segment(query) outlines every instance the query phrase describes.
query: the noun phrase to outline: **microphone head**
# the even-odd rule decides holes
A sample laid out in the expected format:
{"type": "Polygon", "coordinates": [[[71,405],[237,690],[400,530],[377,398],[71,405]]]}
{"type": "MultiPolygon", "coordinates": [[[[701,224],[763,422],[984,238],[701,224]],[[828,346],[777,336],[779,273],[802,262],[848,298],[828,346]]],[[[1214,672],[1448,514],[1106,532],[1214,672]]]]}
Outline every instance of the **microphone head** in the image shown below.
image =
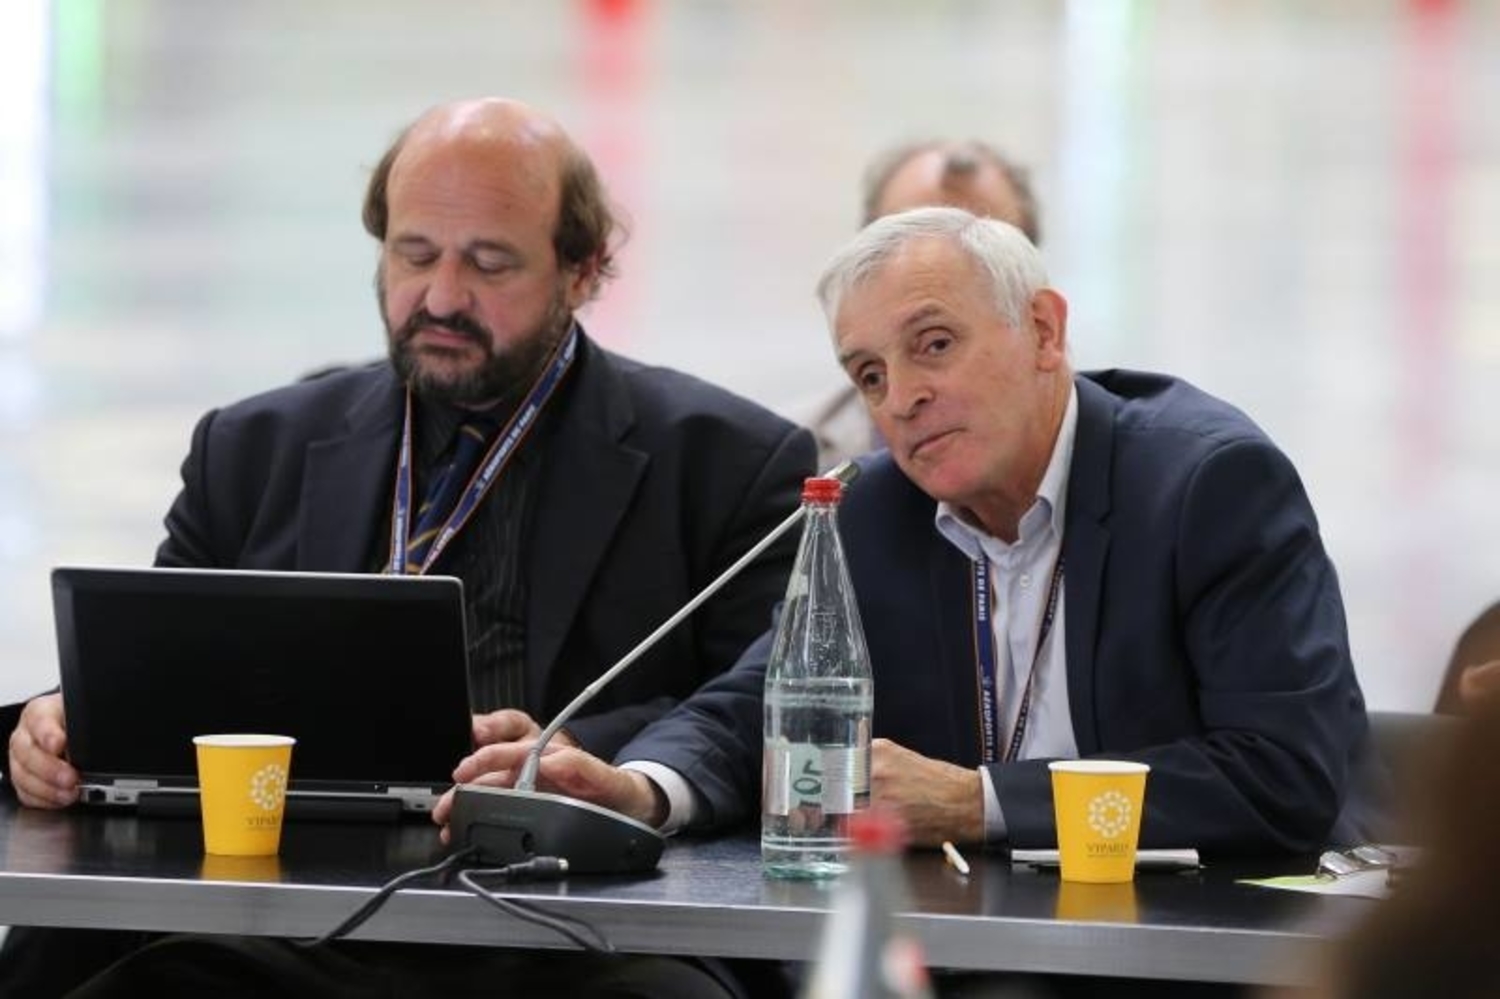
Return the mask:
{"type": "Polygon", "coordinates": [[[842,484],[846,488],[856,480],[862,470],[855,460],[847,459],[819,477],[838,479],[842,484]]]}

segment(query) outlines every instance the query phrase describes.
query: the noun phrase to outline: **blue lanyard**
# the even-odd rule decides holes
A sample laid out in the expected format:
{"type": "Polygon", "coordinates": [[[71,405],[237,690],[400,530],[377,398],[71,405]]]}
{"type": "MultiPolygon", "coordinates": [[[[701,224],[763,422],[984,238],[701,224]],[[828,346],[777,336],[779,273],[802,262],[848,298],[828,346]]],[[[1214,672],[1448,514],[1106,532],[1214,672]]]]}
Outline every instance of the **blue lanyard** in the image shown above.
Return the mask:
{"type": "Polygon", "coordinates": [[[1064,558],[1060,552],[1053,571],[1028,677],[1022,693],[1016,722],[1003,759],[997,755],[1001,722],[998,688],[997,654],[991,620],[991,592],[993,585],[988,558],[983,556],[973,561],[974,639],[975,655],[979,674],[980,714],[984,763],[1010,762],[1018,758],[1029,719],[1034,681],[1043,650],[1052,629],[1060,596],[1064,567],[1064,558]]]}
{"type": "MultiPolygon", "coordinates": [[[[462,528],[534,425],[536,419],[575,359],[579,337],[575,325],[559,345],[518,409],[500,433],[457,501],[454,509],[434,540],[417,572],[422,575],[429,570],[452,539],[462,528]]],[[[398,459],[393,506],[390,558],[386,571],[395,574],[407,573],[407,541],[411,518],[413,421],[412,416],[412,393],[408,387],[405,402],[405,414],[398,459]]]]}

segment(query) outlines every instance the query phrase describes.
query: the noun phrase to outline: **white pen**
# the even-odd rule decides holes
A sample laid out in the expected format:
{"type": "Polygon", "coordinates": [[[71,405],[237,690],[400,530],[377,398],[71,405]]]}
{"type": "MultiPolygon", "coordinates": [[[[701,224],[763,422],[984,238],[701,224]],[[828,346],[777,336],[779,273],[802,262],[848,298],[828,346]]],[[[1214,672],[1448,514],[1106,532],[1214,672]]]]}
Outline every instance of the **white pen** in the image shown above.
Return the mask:
{"type": "Polygon", "coordinates": [[[970,874],[970,866],[966,860],[951,841],[944,841],[941,846],[946,862],[960,874],[966,876],[970,874]]]}

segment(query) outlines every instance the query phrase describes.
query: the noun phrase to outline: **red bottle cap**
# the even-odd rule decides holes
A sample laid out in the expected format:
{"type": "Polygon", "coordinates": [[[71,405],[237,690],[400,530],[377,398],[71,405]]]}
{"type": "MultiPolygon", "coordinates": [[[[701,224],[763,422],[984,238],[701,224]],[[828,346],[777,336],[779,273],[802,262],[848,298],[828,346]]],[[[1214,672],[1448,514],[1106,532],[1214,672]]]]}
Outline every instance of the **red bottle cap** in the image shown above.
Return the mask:
{"type": "Polygon", "coordinates": [[[810,502],[821,503],[838,503],[841,497],[843,484],[838,478],[810,477],[805,480],[801,498],[804,503],[810,502]]]}
{"type": "Polygon", "coordinates": [[[905,824],[898,813],[885,808],[872,808],[853,813],[847,821],[847,831],[855,850],[860,853],[879,854],[898,854],[905,850],[908,839],[905,824]]]}

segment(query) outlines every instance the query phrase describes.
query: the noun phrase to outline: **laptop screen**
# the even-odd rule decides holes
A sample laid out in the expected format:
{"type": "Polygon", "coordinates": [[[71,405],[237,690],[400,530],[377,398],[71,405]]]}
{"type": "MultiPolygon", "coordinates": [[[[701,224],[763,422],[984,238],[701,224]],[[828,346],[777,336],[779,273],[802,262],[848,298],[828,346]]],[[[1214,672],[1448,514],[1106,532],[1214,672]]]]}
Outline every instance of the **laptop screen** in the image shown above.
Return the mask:
{"type": "Polygon", "coordinates": [[[72,761],[88,783],[150,780],[164,787],[196,785],[192,735],[221,732],[263,732],[295,736],[291,789],[377,793],[389,785],[447,786],[456,763],[471,750],[462,585],[453,578],[197,570],[60,567],[52,575],[60,670],[72,761]]]}

